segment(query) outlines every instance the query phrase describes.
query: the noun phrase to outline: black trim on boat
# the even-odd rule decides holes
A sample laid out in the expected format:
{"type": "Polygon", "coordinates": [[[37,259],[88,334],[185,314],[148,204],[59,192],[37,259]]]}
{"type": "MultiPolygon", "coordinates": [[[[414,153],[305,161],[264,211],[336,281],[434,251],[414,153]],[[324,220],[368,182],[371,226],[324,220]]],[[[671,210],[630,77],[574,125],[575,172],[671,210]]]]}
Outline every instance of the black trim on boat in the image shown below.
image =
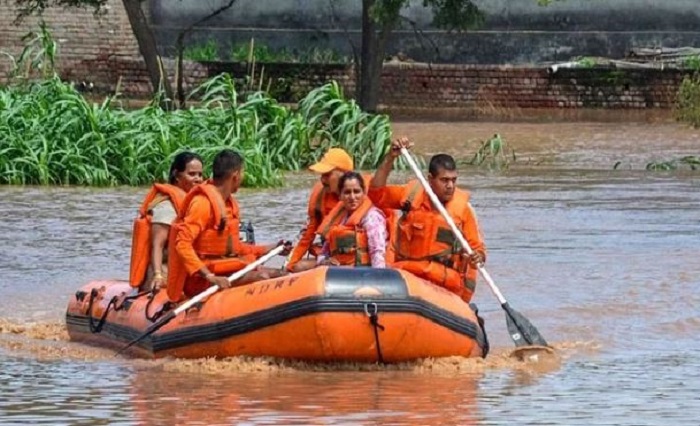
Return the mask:
{"type": "MultiPolygon", "coordinates": [[[[385,299],[372,297],[353,299],[314,296],[280,305],[243,316],[205,325],[188,327],[166,333],[153,335],[141,342],[139,346],[154,353],[198,343],[219,340],[232,336],[247,333],[293,319],[318,313],[333,312],[342,312],[365,313],[367,304],[376,304],[379,313],[410,313],[419,315],[439,325],[476,340],[479,345],[483,347],[484,335],[481,329],[471,321],[417,298],[385,299]]],[[[124,342],[129,341],[142,334],[142,330],[115,324],[108,321],[104,325],[102,333],[124,342]]],[[[88,316],[67,314],[66,321],[69,327],[76,327],[85,333],[89,333],[88,316]]]]}

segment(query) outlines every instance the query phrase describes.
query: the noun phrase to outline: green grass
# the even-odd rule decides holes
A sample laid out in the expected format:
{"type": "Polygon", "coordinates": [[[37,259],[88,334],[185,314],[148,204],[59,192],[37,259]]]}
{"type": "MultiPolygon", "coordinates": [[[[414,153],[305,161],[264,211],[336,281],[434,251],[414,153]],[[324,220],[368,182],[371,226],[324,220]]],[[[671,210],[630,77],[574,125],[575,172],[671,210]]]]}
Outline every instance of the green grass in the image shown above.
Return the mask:
{"type": "Polygon", "coordinates": [[[207,62],[205,61],[215,61],[219,60],[218,45],[214,40],[208,40],[205,44],[201,45],[196,45],[190,46],[184,49],[183,53],[183,57],[187,60],[207,62]]]}
{"type": "Polygon", "coordinates": [[[331,49],[324,49],[317,47],[311,47],[307,49],[300,49],[289,50],[285,48],[281,49],[275,50],[252,39],[247,43],[240,43],[233,46],[230,53],[230,59],[235,62],[277,63],[302,63],[325,64],[348,63],[350,58],[341,55],[337,52],[331,49]]]}

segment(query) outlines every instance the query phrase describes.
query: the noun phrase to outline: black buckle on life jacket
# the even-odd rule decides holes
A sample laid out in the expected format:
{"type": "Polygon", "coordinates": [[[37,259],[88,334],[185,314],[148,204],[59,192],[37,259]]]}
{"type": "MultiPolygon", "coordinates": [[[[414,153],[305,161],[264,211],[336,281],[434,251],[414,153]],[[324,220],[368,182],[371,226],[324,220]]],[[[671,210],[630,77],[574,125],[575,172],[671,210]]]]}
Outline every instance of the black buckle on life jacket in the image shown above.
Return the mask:
{"type": "Polygon", "coordinates": [[[441,264],[449,268],[454,269],[454,263],[452,258],[448,256],[444,256],[440,257],[435,257],[430,260],[434,262],[441,264]]]}

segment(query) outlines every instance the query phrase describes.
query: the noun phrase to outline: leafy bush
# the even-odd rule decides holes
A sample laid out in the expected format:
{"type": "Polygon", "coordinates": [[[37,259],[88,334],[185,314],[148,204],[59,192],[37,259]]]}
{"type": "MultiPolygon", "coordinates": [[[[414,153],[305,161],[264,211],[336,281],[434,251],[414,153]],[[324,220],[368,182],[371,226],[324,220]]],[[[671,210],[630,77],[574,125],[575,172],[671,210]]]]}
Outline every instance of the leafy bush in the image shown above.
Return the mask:
{"type": "Polygon", "coordinates": [[[686,76],[683,80],[679,88],[676,101],[676,116],[679,121],[688,123],[696,127],[700,127],[700,74],[697,73],[692,76],[686,76]]]}

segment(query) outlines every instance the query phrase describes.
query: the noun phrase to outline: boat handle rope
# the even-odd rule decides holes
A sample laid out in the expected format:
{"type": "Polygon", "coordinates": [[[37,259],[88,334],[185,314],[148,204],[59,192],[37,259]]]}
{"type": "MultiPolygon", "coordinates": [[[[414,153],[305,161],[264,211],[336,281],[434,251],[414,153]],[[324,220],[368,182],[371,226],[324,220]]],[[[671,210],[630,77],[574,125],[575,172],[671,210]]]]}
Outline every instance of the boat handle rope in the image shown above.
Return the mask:
{"type": "Polygon", "coordinates": [[[375,344],[377,351],[377,357],[378,363],[385,364],[381,348],[379,336],[379,332],[380,328],[382,331],[386,328],[378,322],[378,307],[376,303],[364,303],[364,313],[368,316],[370,323],[373,327],[374,334],[375,340],[375,344]]]}
{"type": "MultiPolygon", "coordinates": [[[[144,291],[131,296],[124,297],[119,304],[117,304],[120,300],[119,296],[114,296],[109,302],[105,311],[97,323],[96,325],[92,313],[93,303],[99,292],[94,287],[91,291],[87,309],[84,315],[88,316],[89,328],[92,333],[100,333],[103,328],[110,310],[119,311],[126,308],[126,302],[133,300],[153,292],[152,290],[144,291]]],[[[162,315],[162,313],[158,313],[158,314],[162,315]]]]}
{"type": "Polygon", "coordinates": [[[103,314],[96,325],[93,318],[92,311],[93,303],[98,294],[98,289],[93,288],[91,292],[86,313],[88,317],[88,322],[89,328],[92,333],[99,333],[101,332],[106,321],[106,318],[110,310],[115,307],[118,297],[114,296],[109,302],[103,314]]]}
{"type": "Polygon", "coordinates": [[[173,309],[176,304],[169,301],[165,302],[162,306],[160,310],[156,311],[153,315],[149,315],[149,310],[152,303],[157,293],[157,289],[152,289],[149,295],[149,299],[144,310],[145,316],[147,320],[153,323],[163,316],[167,312],[173,309]]]}

